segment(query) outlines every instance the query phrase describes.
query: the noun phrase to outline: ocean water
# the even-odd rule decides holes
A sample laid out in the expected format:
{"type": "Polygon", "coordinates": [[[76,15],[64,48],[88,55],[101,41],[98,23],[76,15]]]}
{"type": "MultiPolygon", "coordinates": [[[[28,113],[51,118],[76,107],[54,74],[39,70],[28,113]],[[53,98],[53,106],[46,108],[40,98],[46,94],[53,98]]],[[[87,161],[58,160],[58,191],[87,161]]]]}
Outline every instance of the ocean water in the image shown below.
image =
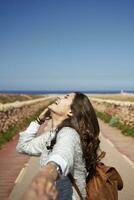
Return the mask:
{"type": "Polygon", "coordinates": [[[13,94],[36,94],[34,95],[39,94],[64,94],[77,91],[78,92],[80,92],[90,94],[99,94],[97,93],[102,94],[118,94],[122,92],[127,93],[133,93],[134,95],[134,90],[122,90],[124,91],[120,90],[0,90],[0,93],[13,94]]]}

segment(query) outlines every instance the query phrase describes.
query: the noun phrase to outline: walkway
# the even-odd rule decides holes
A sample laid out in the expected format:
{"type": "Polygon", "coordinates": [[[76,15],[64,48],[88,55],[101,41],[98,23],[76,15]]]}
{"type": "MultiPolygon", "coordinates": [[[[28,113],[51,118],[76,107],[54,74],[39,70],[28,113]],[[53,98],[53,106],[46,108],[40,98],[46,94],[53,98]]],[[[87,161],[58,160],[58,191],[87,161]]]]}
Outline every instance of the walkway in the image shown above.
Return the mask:
{"type": "MultiPolygon", "coordinates": [[[[7,200],[9,195],[11,192],[15,184],[15,181],[21,169],[26,165],[24,164],[28,162],[29,158],[28,156],[19,154],[17,153],[15,148],[18,140],[18,136],[19,135],[15,136],[13,140],[4,145],[0,151],[0,200],[7,200]]],[[[117,150],[123,154],[125,160],[133,167],[134,167],[134,138],[128,137],[121,134],[120,130],[115,129],[117,128],[110,127],[106,124],[99,120],[99,123],[101,128],[101,132],[102,134],[106,139],[109,145],[114,146],[117,150]]]]}

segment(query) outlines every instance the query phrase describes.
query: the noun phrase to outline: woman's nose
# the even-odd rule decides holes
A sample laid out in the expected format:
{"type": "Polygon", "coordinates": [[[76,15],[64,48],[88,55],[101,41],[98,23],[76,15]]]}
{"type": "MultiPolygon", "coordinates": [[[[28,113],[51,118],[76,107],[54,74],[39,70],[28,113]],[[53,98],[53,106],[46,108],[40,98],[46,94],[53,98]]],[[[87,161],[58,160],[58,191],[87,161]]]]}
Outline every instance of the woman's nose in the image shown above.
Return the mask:
{"type": "Polygon", "coordinates": [[[57,96],[56,101],[60,101],[61,99],[61,97],[57,96]]]}
{"type": "Polygon", "coordinates": [[[58,96],[57,99],[60,100],[64,98],[64,96],[58,96]]]}

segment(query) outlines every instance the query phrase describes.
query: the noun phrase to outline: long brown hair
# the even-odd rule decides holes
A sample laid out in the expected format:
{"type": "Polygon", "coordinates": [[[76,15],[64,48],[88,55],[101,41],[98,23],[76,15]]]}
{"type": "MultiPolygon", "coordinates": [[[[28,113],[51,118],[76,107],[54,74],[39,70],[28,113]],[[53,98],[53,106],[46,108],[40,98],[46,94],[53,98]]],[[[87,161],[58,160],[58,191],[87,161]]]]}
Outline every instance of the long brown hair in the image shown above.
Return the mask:
{"type": "MultiPolygon", "coordinates": [[[[58,133],[60,129],[67,126],[67,127],[71,127],[75,129],[78,133],[80,137],[83,154],[85,160],[87,172],[89,172],[88,179],[89,180],[96,172],[96,165],[98,161],[98,157],[97,153],[99,146],[100,141],[98,136],[99,136],[100,129],[99,126],[95,111],[88,97],[84,94],[79,92],[75,92],[75,96],[73,101],[71,105],[71,110],[73,114],[71,117],[69,117],[62,122],[58,127],[56,133],[58,133]]],[[[56,141],[56,137],[52,142],[52,147],[55,143],[56,141]]]]}

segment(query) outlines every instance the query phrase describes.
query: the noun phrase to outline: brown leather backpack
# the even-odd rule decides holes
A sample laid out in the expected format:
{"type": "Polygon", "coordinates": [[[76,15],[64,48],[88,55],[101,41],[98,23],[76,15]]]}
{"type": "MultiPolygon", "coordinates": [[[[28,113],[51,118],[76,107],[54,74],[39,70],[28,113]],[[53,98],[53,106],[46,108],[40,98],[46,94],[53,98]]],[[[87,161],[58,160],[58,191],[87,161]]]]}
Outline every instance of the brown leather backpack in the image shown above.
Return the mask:
{"type": "Polygon", "coordinates": [[[123,182],[121,177],[115,168],[113,167],[106,166],[105,164],[100,162],[97,166],[96,168],[96,172],[97,172],[96,176],[93,176],[93,178],[87,182],[86,188],[87,192],[87,200],[118,200],[118,190],[121,190],[123,187],[123,182]]]}
{"type": "MultiPolygon", "coordinates": [[[[96,172],[97,172],[95,176],[87,182],[86,186],[87,196],[86,200],[118,200],[118,190],[121,190],[123,187],[123,182],[121,177],[115,168],[113,167],[106,166],[104,163],[99,162],[96,168],[96,172]]],[[[72,175],[70,174],[69,173],[69,177],[72,183],[80,197],[81,200],[83,200],[83,198],[75,181],[72,175]]]]}

